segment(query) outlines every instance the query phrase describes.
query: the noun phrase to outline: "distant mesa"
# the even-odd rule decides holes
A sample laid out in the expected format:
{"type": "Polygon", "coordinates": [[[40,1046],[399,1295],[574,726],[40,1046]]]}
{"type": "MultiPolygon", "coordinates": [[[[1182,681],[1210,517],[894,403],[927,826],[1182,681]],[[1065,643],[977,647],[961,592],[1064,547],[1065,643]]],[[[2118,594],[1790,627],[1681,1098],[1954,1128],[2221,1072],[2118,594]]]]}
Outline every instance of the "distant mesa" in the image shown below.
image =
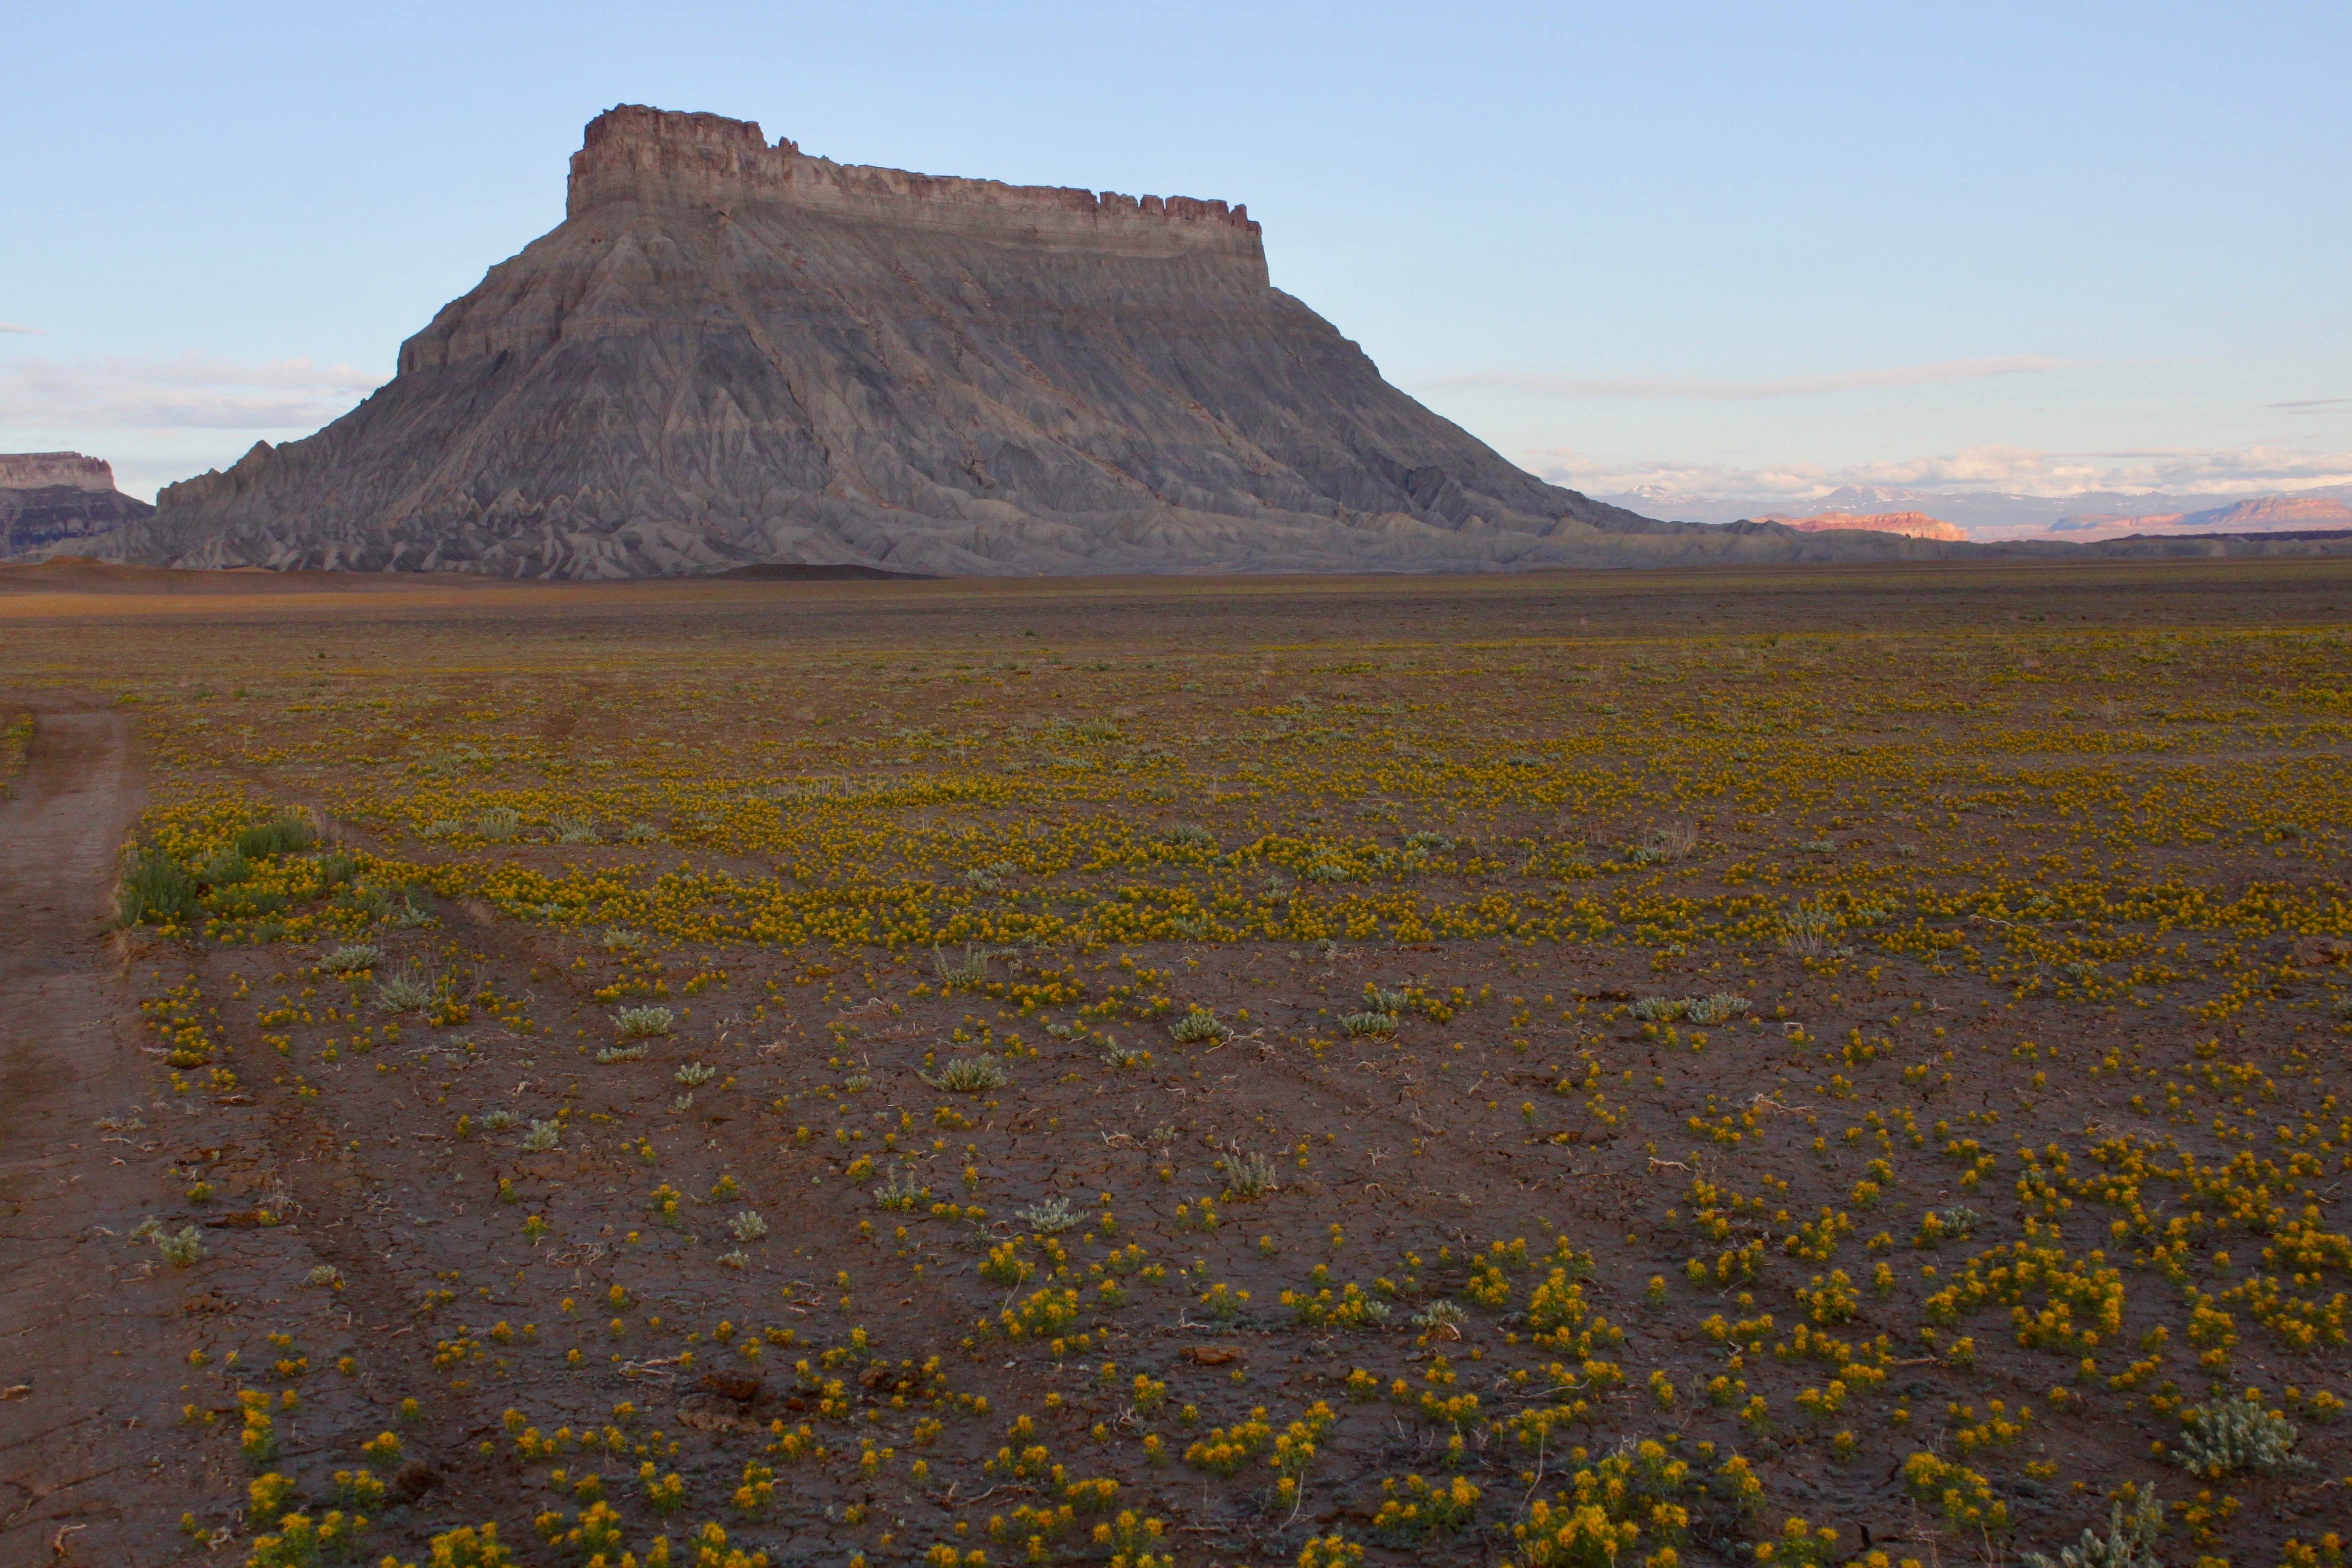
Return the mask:
{"type": "Polygon", "coordinates": [[[1953,542],[1963,542],[1969,536],[1956,525],[1918,511],[1906,510],[1861,515],[1830,512],[1797,517],[1769,513],[1758,521],[1777,521],[1800,531],[1811,532],[1855,531],[1897,534],[1911,538],[1953,542]]]}
{"type": "MultiPolygon", "coordinates": [[[[2310,502],[2352,502],[2352,485],[2335,485],[2289,492],[2239,491],[2158,494],[2091,489],[2063,497],[1987,490],[1915,490],[1879,486],[1845,486],[1803,501],[1804,515],[1862,519],[1888,512],[1916,511],[1958,527],[1972,543],[2107,543],[2135,531],[2167,537],[2189,513],[2210,513],[2190,523],[2191,529],[2236,528],[2252,539],[2276,539],[2287,533],[2333,532],[2352,511],[2311,510],[2310,502]],[[2231,511],[2245,502],[2290,501],[2296,510],[2231,511]],[[2279,520],[2268,528],[2257,526],[2265,516],[2279,520]]],[[[1792,516],[1784,501],[1768,498],[1692,495],[1646,487],[1598,499],[1660,515],[1709,521],[1792,516]]]]}
{"type": "Polygon", "coordinates": [[[2215,512],[2190,514],[2200,526],[2220,529],[2288,529],[2298,530],[2352,528],[2352,507],[2335,498],[2273,496],[2240,503],[2215,512]]]}
{"type": "Polygon", "coordinates": [[[79,548],[152,515],[154,507],[118,491],[109,462],[72,451],[16,454],[0,454],[0,559],[34,558],[79,548]]]}
{"type": "Polygon", "coordinates": [[[2236,532],[2330,531],[2352,528],[2352,507],[2334,496],[2273,495],[2198,510],[2138,513],[2086,513],[2062,517],[2050,525],[2053,534],[2089,534],[2109,538],[2135,533],[2236,532]]]}
{"type": "Polygon", "coordinates": [[[157,564],[422,571],[569,579],[717,574],[756,565],[829,566],[938,576],[1128,572],[1410,571],[1918,557],[1930,541],[1657,521],[1540,481],[1385,382],[1359,346],[1269,280],[1258,220],[1226,201],[1019,185],[833,163],[735,119],[625,105],[591,121],[571,167],[566,216],[401,347],[397,376],[326,429],[164,489],[156,516],[121,530],[100,553],[157,564]]]}
{"type": "Polygon", "coordinates": [[[109,462],[75,452],[0,454],[0,489],[27,490],[58,489],[111,493],[117,489],[109,462]]]}

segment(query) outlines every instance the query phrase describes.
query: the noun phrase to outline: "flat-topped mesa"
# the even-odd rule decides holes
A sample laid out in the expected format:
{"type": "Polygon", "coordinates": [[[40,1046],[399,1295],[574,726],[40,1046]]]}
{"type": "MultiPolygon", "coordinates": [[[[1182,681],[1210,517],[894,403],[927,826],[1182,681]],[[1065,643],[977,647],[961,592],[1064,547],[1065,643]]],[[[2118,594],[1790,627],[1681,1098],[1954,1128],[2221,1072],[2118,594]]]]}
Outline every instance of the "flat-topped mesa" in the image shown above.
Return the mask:
{"type": "Polygon", "coordinates": [[[117,487],[109,462],[75,452],[0,454],[0,489],[35,489],[62,488],[111,493],[117,487]]]}
{"type": "Polygon", "coordinates": [[[608,204],[714,206],[725,212],[740,205],[775,203],[872,221],[1034,239],[1063,237],[1114,241],[1121,247],[1160,250],[1204,247],[1261,257],[1260,226],[1241,205],[1181,196],[1160,197],[923,174],[877,166],[846,165],[803,154],[789,138],[767,145],[759,124],[717,115],[623,105],[601,114],[586,127],[583,147],[571,160],[566,218],[579,220],[608,204]]]}
{"type": "Polygon", "coordinates": [[[127,560],[593,577],[695,574],[776,563],[948,574],[1181,570],[1355,570],[1391,562],[1482,567],[1613,559],[1623,539],[1638,560],[1674,531],[1545,484],[1384,382],[1360,346],[1268,279],[1258,225],[1225,204],[935,177],[813,158],[739,119],[622,106],[593,120],[571,163],[568,213],[403,344],[395,377],[325,430],[163,490],[154,519],[122,530],[116,550],[127,560]]]}
{"type": "Polygon", "coordinates": [[[69,451],[0,454],[0,560],[27,560],[81,550],[121,525],[137,522],[153,514],[153,507],[117,491],[110,467],[105,460],[69,451]]]}

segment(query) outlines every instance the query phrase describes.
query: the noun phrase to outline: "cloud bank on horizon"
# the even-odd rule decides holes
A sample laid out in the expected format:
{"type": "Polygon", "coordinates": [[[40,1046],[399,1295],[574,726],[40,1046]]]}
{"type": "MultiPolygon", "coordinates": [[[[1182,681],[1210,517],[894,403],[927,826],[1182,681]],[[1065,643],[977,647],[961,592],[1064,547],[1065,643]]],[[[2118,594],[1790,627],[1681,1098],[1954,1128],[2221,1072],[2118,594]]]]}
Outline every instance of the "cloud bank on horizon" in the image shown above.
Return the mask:
{"type": "Polygon", "coordinates": [[[124,492],[150,500],[160,486],[233,461],[257,440],[280,441],[307,436],[339,416],[388,378],[343,364],[319,364],[299,357],[251,364],[202,353],[171,357],[110,356],[83,361],[45,358],[0,361],[0,450],[78,450],[110,461],[124,492]]]}
{"type": "MultiPolygon", "coordinates": [[[[298,357],[249,364],[204,353],[171,357],[111,357],[84,362],[37,358],[0,364],[0,447],[68,447],[111,458],[133,494],[233,459],[255,440],[299,438],[334,419],[389,378],[379,374],[298,357]]],[[[2352,483],[2352,452],[2305,452],[2278,443],[2242,446],[2074,452],[1988,445],[1946,453],[1850,463],[1765,462],[1750,465],[1676,458],[1613,456],[1572,447],[1536,447],[1507,454],[1548,480],[1591,494],[1682,500],[1754,500],[1798,504],[1850,486],[2060,498],[2091,492],[2140,494],[2282,491],[2352,483]]],[[[1741,402],[1948,384],[2066,370],[2071,363],[2038,353],[1740,383],[1667,376],[1566,377],[1503,371],[1440,378],[1424,386],[1493,390],[1555,398],[1741,402]]],[[[2281,409],[2332,407],[2352,397],[2268,404],[2281,409]]],[[[0,325],[0,331],[36,333],[36,329],[0,325]]]]}
{"type": "MultiPolygon", "coordinates": [[[[2310,450],[2307,443],[2275,440],[2195,447],[2152,446],[2084,451],[1987,443],[1929,455],[1844,462],[1774,460],[1746,464],[1686,456],[1612,454],[1591,446],[1522,446],[1512,456],[1549,481],[1593,494],[1668,500],[1805,502],[1848,487],[2060,499],[2095,492],[2151,495],[2284,491],[2352,483],[2352,452],[2310,450]]],[[[1490,393],[1507,398],[1573,401],[1592,405],[1752,403],[1945,387],[2090,368],[2083,363],[2039,353],[1745,381],[1664,375],[1568,376],[1517,371],[1489,371],[1433,378],[1422,384],[1430,393],[1490,393]]],[[[2352,397],[2268,402],[2265,409],[2316,412],[2352,403],[2352,397]]]]}
{"type": "Polygon", "coordinates": [[[247,365],[208,355],[193,353],[172,359],[110,358],[82,363],[35,359],[0,365],[0,428],[79,427],[121,431],[200,428],[243,432],[295,431],[306,434],[341,414],[387,378],[343,365],[320,366],[300,357],[247,365]]]}
{"type": "MultiPolygon", "coordinates": [[[[68,447],[111,458],[132,494],[233,459],[255,440],[299,438],[331,421],[389,378],[376,373],[297,357],[250,364],[201,353],[172,357],[114,356],[80,362],[40,357],[0,363],[0,447],[68,447]]],[[[2282,443],[2074,452],[1986,444],[1939,454],[1851,463],[1767,462],[1750,465],[1670,457],[1626,458],[1567,446],[1522,449],[1508,455],[1546,479],[1591,494],[1685,502],[1750,500],[1798,505],[1846,487],[2057,498],[2096,492],[2149,495],[2283,491],[2352,483],[2352,452],[2303,452],[2282,443]]],[[[1501,371],[1438,378],[1424,386],[1565,399],[1737,403],[1958,384],[2066,370],[2073,363],[2043,354],[2019,354],[1747,382],[1667,376],[1570,377],[1501,371]]],[[[2286,410],[2329,408],[2352,399],[2321,398],[2266,405],[2286,410]]],[[[0,331],[40,336],[37,329],[0,325],[0,331]]]]}
{"type": "Polygon", "coordinates": [[[1971,447],[1954,453],[1843,466],[1785,464],[1748,467],[1660,459],[1626,461],[1562,448],[1518,453],[1517,460],[1549,481],[1592,494],[1807,501],[1847,486],[2058,498],[2098,492],[2151,495],[2283,491],[2352,483],[2352,453],[2300,453],[2274,447],[2252,447],[2074,453],[1994,447],[1971,447]]]}

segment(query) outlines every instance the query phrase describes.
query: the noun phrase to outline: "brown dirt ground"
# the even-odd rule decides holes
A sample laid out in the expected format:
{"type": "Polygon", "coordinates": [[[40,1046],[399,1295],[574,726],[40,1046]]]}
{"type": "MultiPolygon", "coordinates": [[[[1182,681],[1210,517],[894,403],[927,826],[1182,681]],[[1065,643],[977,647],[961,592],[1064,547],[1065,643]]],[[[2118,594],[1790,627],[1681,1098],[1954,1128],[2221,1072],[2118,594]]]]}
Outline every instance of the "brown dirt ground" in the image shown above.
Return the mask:
{"type": "MultiPolygon", "coordinates": [[[[1736,1447],[1765,1479],[1769,1525],[1792,1513],[1907,1556],[1999,1559],[2071,1540],[2125,1480],[2196,1492],[2148,1444],[2178,1426],[2074,1370],[2080,1354],[2012,1343],[2003,1308],[1972,1322],[1973,1366],[1922,1341],[1916,1265],[2033,1236],[2011,1163],[1979,1190],[1901,1112],[2006,1150],[2063,1141],[2074,1154],[2120,1127],[2231,1158],[2200,1127],[2227,1092],[2167,1121],[2131,1101],[2203,1071],[2195,1034],[2282,1086],[2265,1121],[2352,1097],[2342,1038],[2317,1010],[2344,983],[2324,973],[2210,1032],[2183,1016],[2226,989],[2219,968],[2166,988],[2160,1008],[2020,995],[2009,981],[1875,952],[1831,971],[1762,944],[1349,940],[1130,943],[1000,957],[984,987],[938,996],[931,952],[669,946],[646,967],[593,940],[448,901],[436,927],[377,933],[386,963],[444,972],[530,1025],[420,1030],[374,1062],[319,1048],[365,1015],[365,989],[315,971],[317,952],[107,937],[100,922],[143,773],[127,710],[59,692],[328,672],[354,685],[495,678],[565,682],[588,729],[633,721],[610,673],[886,650],[895,658],[1051,647],[1070,659],[1191,655],[1223,662],[1183,719],[1307,683],[1307,660],[1576,647],[1598,661],[1694,637],[1799,636],[1877,661],[1889,639],[2329,627],[2352,622],[2352,568],[2326,562],[1655,574],[1468,579],[409,586],[320,595],[301,583],[173,587],[92,570],[0,596],[0,669],[40,715],[29,768],[0,812],[0,972],[12,1005],[0,1042],[0,1188],[10,1267],[0,1303],[0,1562],[241,1561],[248,1541],[231,1386],[287,1387],[275,1463],[318,1509],[374,1432],[398,1430],[405,1460],[365,1554],[421,1558],[436,1532],[493,1518],[524,1563],[576,1562],[534,1539],[532,1515],[585,1506],[548,1477],[600,1471],[633,1547],[709,1518],[776,1563],[914,1562],[941,1541],[1018,1563],[988,1518],[1060,1499],[1051,1481],[985,1468],[1024,1413],[1069,1478],[1115,1477],[1120,1503],[1165,1520],[1177,1564],[1292,1562],[1309,1530],[1342,1531],[1382,1561],[1505,1562],[1515,1511],[1586,1458],[1670,1432],[1701,1471],[1736,1447]],[[1425,1546],[1381,1542],[1370,1527],[1382,1478],[1447,1477],[1446,1434],[1418,1397],[1476,1392],[1486,1417],[1541,1405],[1552,1384],[1523,1316],[1543,1268],[1511,1268],[1511,1309],[1423,1334],[1403,1319],[1468,1285],[1467,1255],[1522,1237],[1539,1261],[1559,1236],[1591,1258],[1586,1299],[1624,1334],[1559,1453],[1468,1434],[1484,1529],[1425,1546]],[[1047,1343],[967,1339],[1018,1295],[979,1278],[990,1247],[1026,1235],[1015,1212],[1058,1195],[1083,1217],[1063,1239],[1079,1270],[1133,1243],[1168,1273],[1047,1343]],[[1900,1483],[1906,1454],[1940,1451],[1994,1399],[2037,1411],[2021,1445],[1973,1457],[2023,1528],[2007,1542],[1941,1531],[1900,1483]],[[1906,1279],[1827,1332],[1881,1353],[1886,1381],[1819,1423],[1798,1409],[1836,1368],[1769,1350],[1806,1315],[1794,1292],[1833,1266],[1863,1280],[1884,1255],[1906,1279]],[[1296,1510],[1278,1506],[1263,1455],[1230,1481],[1181,1463],[1185,1445],[1264,1405],[1276,1432],[1319,1399],[1339,1415],[1296,1510]],[[174,1097],[143,1046],[136,1002],[190,974],[218,1010],[239,1092],[174,1097]],[[1250,1018],[1226,1041],[1181,1044],[1132,1005],[1090,1026],[1153,1053],[1149,1067],[1110,1068],[1066,1004],[1024,1012],[1007,987],[1081,981],[1087,1004],[1144,975],[1139,991],[1250,1018]],[[611,1035],[598,988],[657,973],[685,1020],[642,1061],[601,1066],[583,1052],[611,1035]],[[984,1203],[982,1226],[879,1209],[849,1161],[888,1142],[911,1153],[935,1200],[984,1203]],[[1303,1327],[1277,1301],[1319,1265],[1341,1286],[1398,1285],[1386,1330],[1303,1327]],[[1621,1014],[1625,1001],[1723,990],[1758,999],[1701,1052],[1621,1014]],[[1780,1237],[1851,1194],[1882,1153],[1895,1167],[1832,1265],[1786,1257],[1780,1237]],[[1730,1353],[1702,1324],[1753,1312],[1779,1319],[1735,1369],[1774,1412],[1752,1430],[1704,1396],[1730,1353]],[[1001,1091],[950,1096],[919,1075],[985,1031],[1032,1046],[1001,1091]],[[1392,1042],[1332,1037],[1370,985],[1465,996],[1444,1020],[1409,1014],[1392,1042]],[[1191,1223],[1235,1150],[1272,1156],[1281,1189],[1191,1223]],[[274,1081],[261,1001],[351,1009],[295,1031],[302,1074],[274,1081]],[[567,1126],[551,1153],[450,1130],[493,1105],[567,1126]],[[207,1258],[173,1271],[122,1239],[144,1215],[204,1229],[207,1258]],[[1756,1282],[1690,1289],[1684,1267],[1750,1237],[1772,1241],[1756,1282]],[[1702,1174],[1755,1198],[1719,1243],[1693,1234],[1689,1187],[1702,1174]],[[1970,1247],[1910,1248],[1918,1215],[1964,1202],[1986,1212],[1970,1247]],[[524,1465],[500,1414],[612,1440],[524,1465]],[[770,1222],[746,1268],[720,1267],[725,1216],[748,1207],[770,1222]],[[772,1422],[812,1426],[833,1457],[796,1466],[768,1454],[772,1422]],[[726,1506],[750,1459],[775,1468],[777,1500],[755,1518],[726,1506]],[[650,1510],[637,1468],[684,1477],[684,1512],[650,1510]],[[1412,1386],[1413,1403],[1346,1397],[1355,1368],[1412,1386]],[[699,1390],[713,1366],[761,1374],[748,1403],[699,1390]],[[1696,1139],[1691,1115],[1751,1117],[1738,1145],[1696,1139]],[[676,1069],[693,1060],[727,1075],[684,1100],[676,1069]],[[1228,1319],[1198,1300],[1214,1283],[1250,1296],[1228,1319]],[[647,1205],[656,1182],[683,1194],[674,1225],[647,1205]],[[726,984],[688,1000],[685,977],[723,966],[726,984]],[[793,1361],[830,1346],[837,1365],[795,1379],[793,1361]],[[1158,1409],[1138,1407],[1137,1374],[1170,1384],[1158,1409]],[[1680,1391],[1668,1411],[1643,1388],[1654,1370],[1680,1391]],[[2136,1062],[2120,1077],[2084,1072],[2114,1050],[2136,1062]],[[861,1441],[896,1457],[863,1472],[861,1441]]],[[[2231,1483],[2239,1507],[2192,1552],[2185,1521],[2166,1550],[2269,1568],[2284,1540],[2347,1528],[2345,1427],[2305,1423],[2305,1470],[2231,1483]]],[[[2291,1352],[2242,1320],[2233,1384],[2352,1391],[2344,1347],[2291,1352]]],[[[1751,1561],[1757,1521],[1695,1491],[1685,1562],[1751,1561]]],[[[2275,871],[2253,848],[2180,853],[2172,868],[2224,893],[2275,871]]],[[[2127,1346],[2185,1312],[2149,1273],[2128,1269],[2127,1346]]],[[[1456,692],[1474,724],[1507,723],[1515,689],[1475,674],[1456,692]]],[[[2345,880],[2339,824],[2294,872],[2315,885],[2345,880]]],[[[951,722],[946,689],[892,698],[893,723],[951,722]]],[[[331,778],[247,773],[276,798],[325,802],[331,778]]],[[[1187,795],[1177,812],[1231,837],[1247,808],[1187,795]]],[[[1856,813],[1839,830],[1887,847],[1915,826],[1856,813]]],[[[378,827],[338,823],[352,849],[416,855],[378,827]]],[[[1966,831],[2022,845],[2034,825],[1978,816],[1966,831]]],[[[1661,818],[1638,812],[1575,829],[1599,842],[1661,818]]],[[[2209,1392],[2188,1351],[2167,1367],[2191,1400],[2209,1392]]],[[[2344,1228],[2335,1152],[2316,1201],[2344,1228]]],[[[1618,702],[1671,702],[1612,668],[1618,702]]],[[[2294,758],[2340,766],[2347,747],[2303,745],[2294,758]]],[[[1105,1562],[1082,1534],[1052,1551],[1105,1562]]]]}
{"type": "Polygon", "coordinates": [[[30,1563],[67,1546],[88,1561],[134,1561],[141,1515],[198,1505],[205,1496],[180,1446],[158,1443],[153,1369],[184,1353],[176,1331],[181,1284],[108,1243],[123,1214],[137,1210],[152,1193],[149,1138],[100,1132],[97,1121],[142,1110],[150,1080],[118,945],[103,930],[121,844],[136,812],[141,790],[131,721],[120,710],[47,693],[30,700],[41,740],[0,811],[0,831],[11,851],[0,867],[0,991],[9,1002],[0,1037],[0,1242],[8,1253],[0,1308],[8,1403],[0,1406],[0,1558],[30,1563]]]}

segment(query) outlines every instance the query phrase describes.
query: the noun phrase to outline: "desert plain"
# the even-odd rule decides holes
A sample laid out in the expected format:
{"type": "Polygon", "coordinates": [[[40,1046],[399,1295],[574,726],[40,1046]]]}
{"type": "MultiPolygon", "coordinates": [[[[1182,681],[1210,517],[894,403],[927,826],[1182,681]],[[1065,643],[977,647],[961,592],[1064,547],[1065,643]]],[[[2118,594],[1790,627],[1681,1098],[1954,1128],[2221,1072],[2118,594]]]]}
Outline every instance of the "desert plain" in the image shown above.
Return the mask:
{"type": "Polygon", "coordinates": [[[2006,1563],[2152,1510],[2163,1562],[2335,1564],[2352,1510],[2352,562],[2311,560],[1872,566],[1469,576],[541,584],[41,566],[0,580],[5,847],[0,1558],[10,1563],[1236,1565],[2006,1563]]]}

